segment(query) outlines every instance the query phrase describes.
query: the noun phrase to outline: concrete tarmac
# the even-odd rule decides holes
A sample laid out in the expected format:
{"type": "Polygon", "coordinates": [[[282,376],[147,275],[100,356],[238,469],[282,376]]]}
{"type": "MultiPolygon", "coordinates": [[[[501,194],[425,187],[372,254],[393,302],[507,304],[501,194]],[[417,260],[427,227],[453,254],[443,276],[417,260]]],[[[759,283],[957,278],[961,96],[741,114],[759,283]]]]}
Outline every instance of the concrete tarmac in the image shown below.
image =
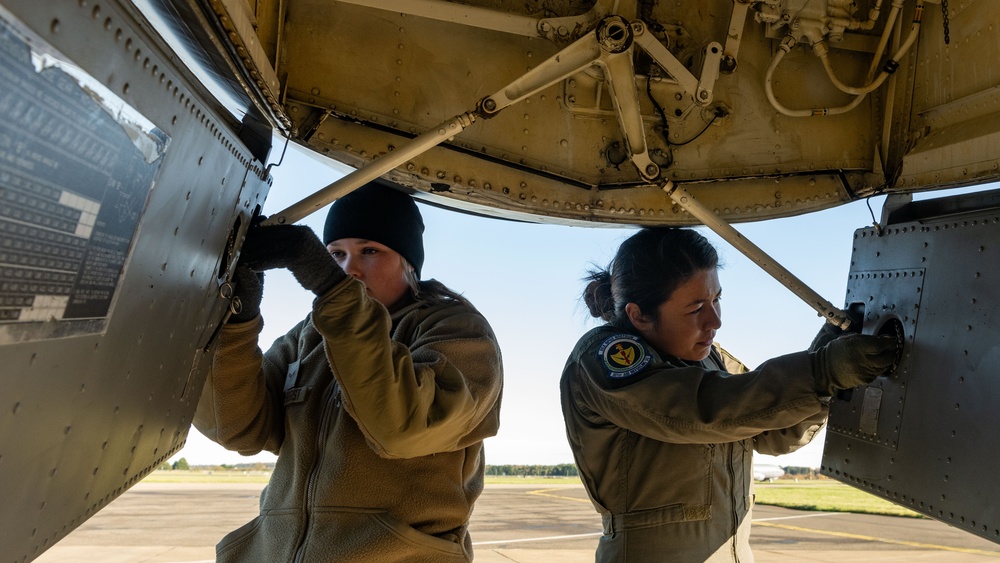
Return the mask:
{"type": "MultiPolygon", "coordinates": [[[[261,484],[195,484],[139,483],[36,559],[39,563],[206,563],[214,561],[214,545],[222,536],[256,516],[261,484]]],[[[808,512],[759,505],[755,508],[751,543],[758,563],[940,562],[961,563],[997,561],[1000,556],[999,545],[933,520],[852,514],[808,512]]],[[[593,561],[595,545],[600,534],[600,520],[580,485],[545,486],[531,485],[488,485],[476,506],[470,527],[478,563],[571,563],[593,561]]]]}

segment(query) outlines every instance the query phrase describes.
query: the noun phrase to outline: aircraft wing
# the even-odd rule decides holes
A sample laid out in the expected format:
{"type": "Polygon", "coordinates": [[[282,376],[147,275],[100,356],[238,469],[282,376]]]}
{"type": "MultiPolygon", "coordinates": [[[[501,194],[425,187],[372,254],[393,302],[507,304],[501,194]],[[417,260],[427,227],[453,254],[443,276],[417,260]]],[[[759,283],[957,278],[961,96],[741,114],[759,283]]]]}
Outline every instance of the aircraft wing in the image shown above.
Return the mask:
{"type": "Polygon", "coordinates": [[[214,0],[152,0],[164,10],[198,14],[201,25],[219,33],[220,49],[234,54],[232,66],[276,127],[313,151],[356,167],[400,155],[416,137],[442,131],[435,148],[403,157],[386,171],[393,179],[442,204],[481,213],[539,221],[634,224],[694,224],[696,220],[656,188],[666,180],[683,185],[723,218],[735,222],[787,216],[835,206],[876,193],[908,192],[989,182],[1000,175],[994,148],[1000,133],[995,39],[1000,17],[987,0],[953,3],[905,1],[707,0],[668,2],[473,0],[454,2],[431,0],[214,0]]]}
{"type": "Polygon", "coordinates": [[[270,189],[271,138],[276,134],[335,160],[392,178],[436,204],[493,216],[581,224],[692,224],[698,221],[661,189],[668,182],[683,186],[722,218],[736,222],[807,213],[878,193],[903,193],[994,181],[1000,176],[997,43],[1000,14],[989,0],[957,2],[805,0],[560,1],[304,0],[0,0],[0,470],[0,544],[14,561],[31,560],[183,447],[219,326],[231,304],[228,284],[245,230],[270,189]]]}

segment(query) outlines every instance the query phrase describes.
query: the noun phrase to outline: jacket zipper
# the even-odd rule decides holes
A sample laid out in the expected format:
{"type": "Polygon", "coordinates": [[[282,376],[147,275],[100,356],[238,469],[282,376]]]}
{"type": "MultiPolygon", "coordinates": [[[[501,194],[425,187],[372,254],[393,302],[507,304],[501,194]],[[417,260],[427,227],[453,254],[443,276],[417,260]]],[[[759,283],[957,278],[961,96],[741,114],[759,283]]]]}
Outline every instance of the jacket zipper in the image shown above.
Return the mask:
{"type": "Polygon", "coordinates": [[[734,443],[730,442],[727,457],[727,463],[730,479],[730,486],[729,501],[731,509],[732,523],[732,545],[733,561],[739,562],[737,549],[738,539],[738,511],[735,496],[736,492],[735,471],[733,459],[733,455],[735,450],[734,443]]]}
{"type": "Polygon", "coordinates": [[[303,510],[304,514],[303,521],[303,529],[294,559],[294,563],[302,563],[304,555],[305,541],[308,536],[308,531],[311,524],[310,513],[311,502],[314,495],[319,473],[319,467],[321,463],[325,438],[328,432],[333,402],[339,388],[334,379],[323,408],[320,425],[316,440],[316,454],[311,468],[306,490],[303,510]]]}

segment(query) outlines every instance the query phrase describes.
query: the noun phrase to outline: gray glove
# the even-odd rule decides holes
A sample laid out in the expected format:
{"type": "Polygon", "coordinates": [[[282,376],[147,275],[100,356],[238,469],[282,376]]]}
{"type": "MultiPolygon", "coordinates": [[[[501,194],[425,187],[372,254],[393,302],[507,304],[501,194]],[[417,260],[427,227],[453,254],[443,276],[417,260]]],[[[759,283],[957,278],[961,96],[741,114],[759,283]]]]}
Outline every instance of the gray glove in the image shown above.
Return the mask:
{"type": "Polygon", "coordinates": [[[277,268],[288,268],[301,286],[317,295],[324,294],[346,275],[336,263],[326,248],[312,230],[305,226],[289,225],[260,226],[255,224],[248,231],[245,242],[242,248],[240,261],[257,272],[277,268]]]}
{"type": "Polygon", "coordinates": [[[240,261],[236,267],[233,278],[234,292],[234,297],[239,299],[240,306],[239,311],[232,314],[226,323],[238,323],[251,321],[259,315],[263,289],[263,282],[264,274],[253,271],[240,261]]]}
{"type": "Polygon", "coordinates": [[[894,337],[886,335],[879,336],[856,334],[847,334],[830,342],[812,354],[816,390],[823,395],[831,396],[839,389],[848,389],[873,382],[878,376],[885,374],[893,365],[897,354],[897,342],[894,337]]]}

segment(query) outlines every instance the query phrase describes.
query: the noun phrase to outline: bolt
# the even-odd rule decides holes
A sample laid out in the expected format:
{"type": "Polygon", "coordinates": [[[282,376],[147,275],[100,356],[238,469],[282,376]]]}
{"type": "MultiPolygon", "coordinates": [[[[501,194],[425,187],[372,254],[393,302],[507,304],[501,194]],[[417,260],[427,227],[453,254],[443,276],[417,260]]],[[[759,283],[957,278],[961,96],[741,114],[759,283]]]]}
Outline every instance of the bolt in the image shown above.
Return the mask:
{"type": "Polygon", "coordinates": [[[652,177],[656,175],[658,171],[658,167],[654,164],[651,164],[647,165],[646,170],[647,175],[652,177]]]}
{"type": "Polygon", "coordinates": [[[737,64],[736,58],[730,55],[725,55],[722,59],[720,63],[720,71],[725,74],[730,74],[736,70],[737,64]]]}

